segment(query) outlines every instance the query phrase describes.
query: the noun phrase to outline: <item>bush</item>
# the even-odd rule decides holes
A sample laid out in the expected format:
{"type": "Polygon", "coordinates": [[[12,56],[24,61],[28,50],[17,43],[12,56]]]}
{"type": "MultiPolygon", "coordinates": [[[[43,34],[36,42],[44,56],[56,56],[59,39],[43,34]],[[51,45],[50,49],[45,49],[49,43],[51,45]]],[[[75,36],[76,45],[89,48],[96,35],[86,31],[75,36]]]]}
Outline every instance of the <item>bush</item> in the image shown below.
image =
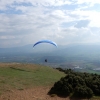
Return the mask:
{"type": "Polygon", "coordinates": [[[56,94],[60,96],[69,96],[70,94],[76,97],[81,98],[91,98],[93,95],[100,96],[100,75],[96,74],[91,73],[93,74],[87,73],[75,72],[70,69],[64,70],[59,68],[59,70],[64,71],[62,72],[66,73],[66,75],[63,79],[62,77],[58,82],[56,82],[49,92],[51,94],[56,94]]]}
{"type": "Polygon", "coordinates": [[[74,92],[73,96],[79,98],[88,98],[88,99],[92,97],[93,97],[93,91],[89,88],[85,86],[77,86],[74,91],[74,92]]]}
{"type": "Polygon", "coordinates": [[[54,88],[53,86],[49,92],[49,94],[56,94],[60,96],[69,96],[70,94],[73,90],[72,86],[66,82],[65,81],[61,81],[61,80],[57,82],[54,84],[54,88]]]}

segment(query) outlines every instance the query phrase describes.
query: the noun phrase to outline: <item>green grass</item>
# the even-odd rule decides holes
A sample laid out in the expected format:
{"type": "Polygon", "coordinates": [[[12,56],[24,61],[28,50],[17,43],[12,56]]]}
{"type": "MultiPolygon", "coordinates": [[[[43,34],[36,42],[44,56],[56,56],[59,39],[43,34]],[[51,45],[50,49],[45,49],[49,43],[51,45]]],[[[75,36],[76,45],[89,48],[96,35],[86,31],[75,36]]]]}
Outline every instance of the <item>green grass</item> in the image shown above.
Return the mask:
{"type": "Polygon", "coordinates": [[[4,91],[2,92],[12,89],[17,89],[21,90],[27,88],[31,88],[35,86],[35,87],[38,86],[48,86],[52,85],[62,77],[66,75],[65,74],[61,72],[60,72],[57,70],[47,66],[43,66],[31,64],[8,64],[4,63],[6,64],[0,64],[0,91],[4,91]]]}

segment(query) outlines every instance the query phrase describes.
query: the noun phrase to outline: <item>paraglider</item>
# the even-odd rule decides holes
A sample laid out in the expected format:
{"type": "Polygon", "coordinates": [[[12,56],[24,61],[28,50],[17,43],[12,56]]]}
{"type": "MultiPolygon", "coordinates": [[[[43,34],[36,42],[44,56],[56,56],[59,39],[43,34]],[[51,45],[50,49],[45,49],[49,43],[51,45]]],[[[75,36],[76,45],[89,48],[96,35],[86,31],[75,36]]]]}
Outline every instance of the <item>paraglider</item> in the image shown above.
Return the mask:
{"type": "Polygon", "coordinates": [[[47,62],[47,59],[45,59],[45,62],[47,62]]]}
{"type": "MultiPolygon", "coordinates": [[[[50,40],[39,40],[41,41],[37,41],[33,46],[34,47],[39,44],[42,43],[47,43],[51,44],[56,47],[57,47],[57,44],[54,42],[50,40]]],[[[47,62],[47,59],[45,59],[45,62],[47,62]]]]}
{"type": "Polygon", "coordinates": [[[57,44],[54,42],[50,40],[43,40],[36,42],[33,46],[33,47],[41,43],[48,43],[53,45],[57,47],[57,44]]]}

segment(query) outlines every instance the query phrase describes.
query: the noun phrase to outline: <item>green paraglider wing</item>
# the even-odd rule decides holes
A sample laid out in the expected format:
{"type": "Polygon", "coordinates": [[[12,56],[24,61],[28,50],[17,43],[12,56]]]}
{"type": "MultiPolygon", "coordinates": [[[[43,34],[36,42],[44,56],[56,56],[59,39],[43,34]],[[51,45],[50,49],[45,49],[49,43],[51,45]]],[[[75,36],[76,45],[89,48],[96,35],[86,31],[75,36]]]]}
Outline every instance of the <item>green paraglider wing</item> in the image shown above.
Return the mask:
{"type": "Polygon", "coordinates": [[[33,46],[33,47],[41,43],[49,43],[57,47],[57,44],[54,42],[50,40],[43,40],[36,42],[33,46]]]}

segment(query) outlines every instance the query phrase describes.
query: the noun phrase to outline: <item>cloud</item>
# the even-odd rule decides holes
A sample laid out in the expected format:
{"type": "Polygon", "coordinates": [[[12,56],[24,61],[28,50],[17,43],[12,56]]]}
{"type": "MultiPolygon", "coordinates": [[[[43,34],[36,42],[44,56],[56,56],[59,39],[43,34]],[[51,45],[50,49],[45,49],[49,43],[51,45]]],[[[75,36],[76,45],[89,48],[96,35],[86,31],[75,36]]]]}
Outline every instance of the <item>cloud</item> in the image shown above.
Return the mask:
{"type": "Polygon", "coordinates": [[[97,9],[96,7],[97,3],[99,8],[100,4],[100,1],[98,0],[51,0],[11,0],[7,1],[5,0],[1,0],[0,3],[0,46],[3,47],[19,46],[20,45],[32,44],[38,40],[45,39],[49,39],[54,41],[60,44],[61,45],[73,43],[85,43],[100,42],[99,37],[100,29],[99,31],[100,25],[100,13],[97,9]]]}
{"type": "Polygon", "coordinates": [[[81,0],[76,0],[77,2],[77,4],[83,4],[84,3],[89,4],[93,4],[93,5],[97,3],[99,3],[100,5],[100,1],[98,0],[83,0],[85,1],[81,0]]]}
{"type": "Polygon", "coordinates": [[[62,34],[58,33],[62,36],[63,36],[63,38],[59,38],[59,41],[57,41],[58,43],[62,42],[63,44],[64,45],[76,43],[98,43],[99,41],[100,36],[99,36],[98,31],[96,35],[93,31],[90,30],[92,29],[84,28],[77,28],[74,27],[70,28],[66,28],[62,29],[61,33],[62,31],[62,34]]]}
{"type": "Polygon", "coordinates": [[[88,26],[89,22],[89,20],[80,20],[76,23],[75,27],[79,28],[86,27],[88,26]]]}

